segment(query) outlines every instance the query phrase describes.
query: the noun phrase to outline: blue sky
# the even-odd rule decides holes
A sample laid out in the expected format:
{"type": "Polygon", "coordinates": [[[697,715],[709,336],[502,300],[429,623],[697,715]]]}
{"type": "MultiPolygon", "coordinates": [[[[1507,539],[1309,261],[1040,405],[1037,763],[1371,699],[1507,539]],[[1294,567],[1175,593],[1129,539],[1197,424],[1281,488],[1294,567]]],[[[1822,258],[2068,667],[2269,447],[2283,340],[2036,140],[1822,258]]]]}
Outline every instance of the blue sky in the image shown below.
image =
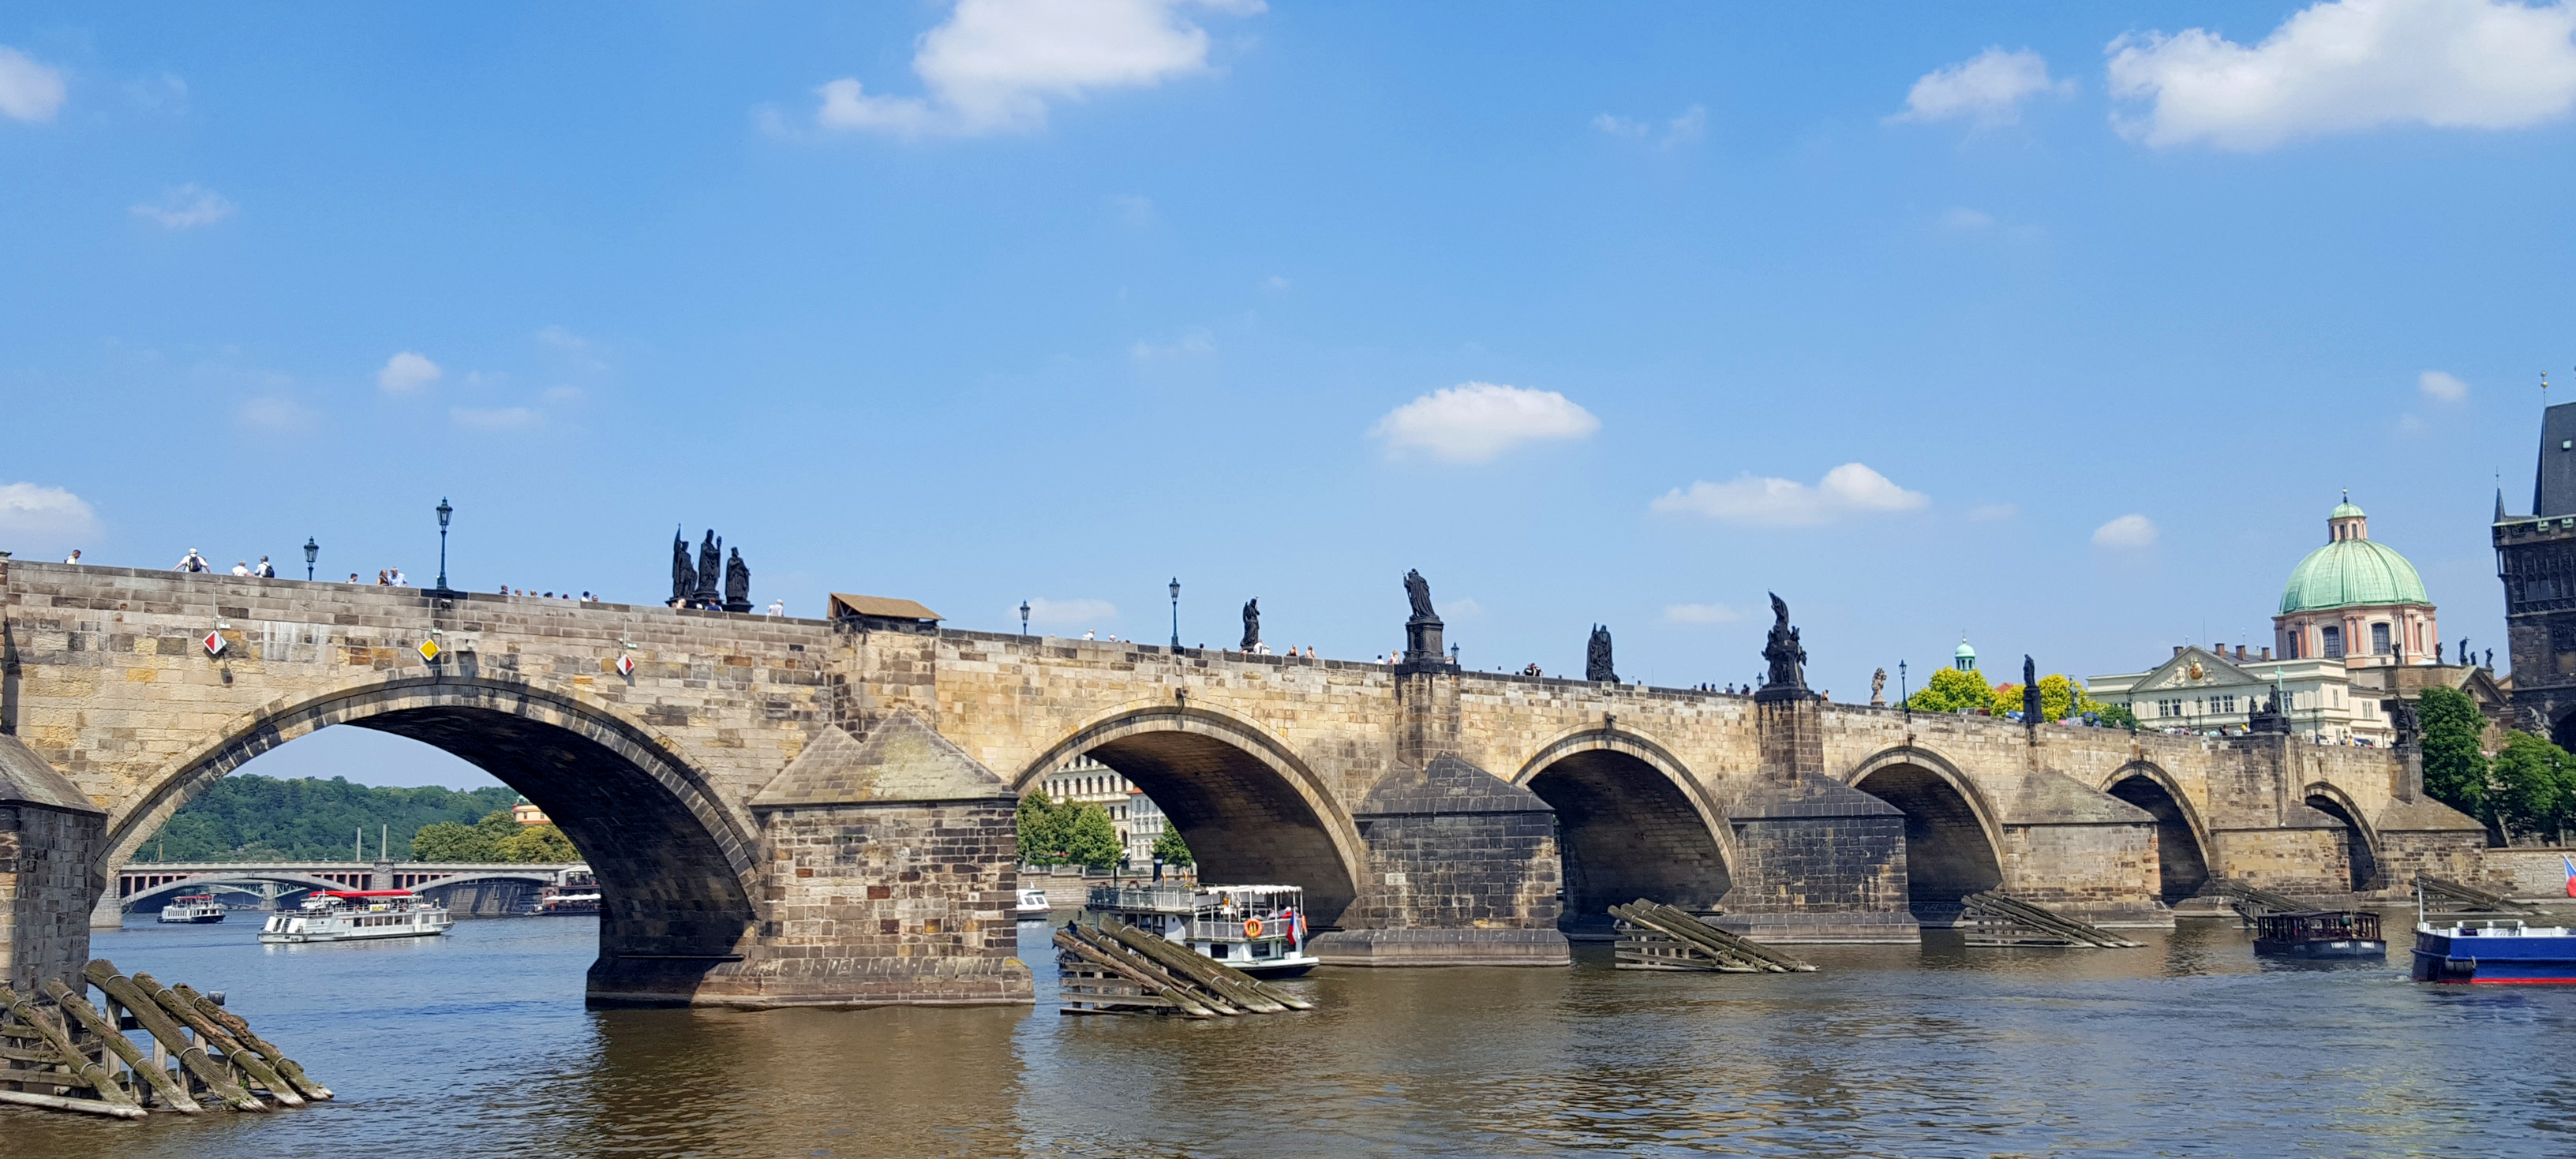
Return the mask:
{"type": "MultiPolygon", "coordinates": [[[[548,6],[536,11],[16,4],[0,15],[1,548],[160,568],[197,546],[223,565],[320,541],[324,574],[436,571],[435,503],[454,501],[453,581],[661,599],[671,526],[717,527],[753,566],[755,597],[813,616],[832,589],[918,598],[964,628],[1011,629],[1025,597],[1061,632],[1166,637],[1165,581],[1180,577],[1185,643],[1231,641],[1242,600],[1260,596],[1271,643],[1366,659],[1400,643],[1403,570],[1423,570],[1468,666],[1578,670],[1591,624],[1614,629],[1622,675],[1670,685],[1751,679],[1769,590],[1792,603],[1824,689],[1862,695],[1873,667],[1938,665],[1966,631],[1999,678],[2027,651],[2048,671],[2133,671],[2184,640],[2267,642],[2273,602],[2343,487],[2426,575],[2447,637],[2501,644],[2501,603],[2484,531],[2497,478],[2526,505],[2543,370],[2576,387],[2567,316],[2576,13],[2474,0],[2150,6],[1451,6],[986,0],[861,6],[548,6]]],[[[354,739],[308,769],[388,782],[429,776],[354,739]]]]}

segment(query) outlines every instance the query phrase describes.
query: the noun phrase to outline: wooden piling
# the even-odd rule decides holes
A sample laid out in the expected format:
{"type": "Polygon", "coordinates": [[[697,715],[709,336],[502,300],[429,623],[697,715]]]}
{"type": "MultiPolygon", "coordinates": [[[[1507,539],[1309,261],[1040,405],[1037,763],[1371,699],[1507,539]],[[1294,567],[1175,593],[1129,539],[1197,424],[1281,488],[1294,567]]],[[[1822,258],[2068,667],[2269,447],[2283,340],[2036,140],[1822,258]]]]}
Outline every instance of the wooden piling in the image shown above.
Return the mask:
{"type": "Polygon", "coordinates": [[[223,1052],[226,1063],[240,1070],[262,1086],[280,1103],[287,1106],[303,1106],[307,1100],[257,1052],[246,1047],[192,1005],[147,973],[137,972],[132,978],[136,986],[198,1035],[200,1039],[223,1052]]]}
{"type": "Polygon", "coordinates": [[[93,1035],[99,1038],[125,1062],[130,1072],[148,1083],[165,1105],[184,1114],[201,1114],[204,1109],[168,1071],[153,1061],[115,1026],[114,1022],[59,979],[49,979],[44,985],[45,993],[93,1035]]]}
{"type": "Polygon", "coordinates": [[[0,986],[0,1004],[38,1035],[60,1058],[61,1064],[70,1069],[65,1077],[80,1080],[68,1085],[89,1087],[101,1102],[139,1107],[140,1103],[134,1094],[116,1082],[111,1067],[89,1059],[87,1052],[74,1043],[64,1028],[55,1024],[25,998],[6,986],[0,986]]]}
{"type": "Polygon", "coordinates": [[[334,1098],[332,1092],[309,1078],[302,1067],[273,1044],[253,1033],[244,1019],[224,1008],[186,984],[174,984],[169,988],[206,1018],[224,1029],[235,1040],[259,1054],[275,1070],[309,1099],[328,1100],[334,1098]]]}
{"type": "Polygon", "coordinates": [[[1125,945],[1171,969],[1184,973],[1196,982],[1234,997],[1239,1005],[1263,1014],[1285,1009],[1313,1009],[1310,1002],[1273,990],[1258,980],[1170,941],[1111,919],[1100,927],[1125,945]]]}
{"type": "Polygon", "coordinates": [[[141,1119],[147,1117],[147,1112],[141,1107],[97,1100],[45,1095],[29,1092],[0,1090],[0,1102],[57,1110],[68,1111],[128,1119],[141,1119]]]}
{"type": "Polygon", "coordinates": [[[180,1065],[227,1105],[244,1112],[267,1113],[270,1107],[244,1088],[225,1066],[212,1059],[200,1045],[190,1040],[185,1030],[131,980],[117,972],[112,962],[97,958],[86,965],[83,976],[125,1010],[168,1052],[176,1056],[180,1065]]]}

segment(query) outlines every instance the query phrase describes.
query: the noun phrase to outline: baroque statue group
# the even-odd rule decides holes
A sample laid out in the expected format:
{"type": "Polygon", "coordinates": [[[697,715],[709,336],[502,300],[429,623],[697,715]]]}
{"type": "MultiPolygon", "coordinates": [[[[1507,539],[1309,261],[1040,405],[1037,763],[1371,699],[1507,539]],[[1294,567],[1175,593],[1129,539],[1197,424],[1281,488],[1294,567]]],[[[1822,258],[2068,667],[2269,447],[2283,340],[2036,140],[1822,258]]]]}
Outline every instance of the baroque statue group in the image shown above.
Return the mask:
{"type": "Polygon", "coordinates": [[[728,559],[723,555],[722,541],[711,529],[707,531],[693,567],[685,531],[675,528],[672,562],[672,591],[670,607],[750,613],[750,572],[736,548],[728,559]]]}

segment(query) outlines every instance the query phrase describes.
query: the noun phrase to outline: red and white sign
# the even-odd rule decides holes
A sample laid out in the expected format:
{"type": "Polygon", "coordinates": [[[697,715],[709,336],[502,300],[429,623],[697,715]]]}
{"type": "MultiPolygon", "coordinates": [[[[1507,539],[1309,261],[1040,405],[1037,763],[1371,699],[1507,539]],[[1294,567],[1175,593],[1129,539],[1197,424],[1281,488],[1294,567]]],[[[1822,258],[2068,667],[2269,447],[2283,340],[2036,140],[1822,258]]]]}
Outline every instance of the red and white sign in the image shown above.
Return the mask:
{"type": "Polygon", "coordinates": [[[227,643],[218,631],[211,631],[201,639],[201,644],[210,657],[218,656],[226,649],[227,643]]]}
{"type": "Polygon", "coordinates": [[[615,665],[621,676],[631,676],[634,666],[630,656],[621,654],[615,665]]]}

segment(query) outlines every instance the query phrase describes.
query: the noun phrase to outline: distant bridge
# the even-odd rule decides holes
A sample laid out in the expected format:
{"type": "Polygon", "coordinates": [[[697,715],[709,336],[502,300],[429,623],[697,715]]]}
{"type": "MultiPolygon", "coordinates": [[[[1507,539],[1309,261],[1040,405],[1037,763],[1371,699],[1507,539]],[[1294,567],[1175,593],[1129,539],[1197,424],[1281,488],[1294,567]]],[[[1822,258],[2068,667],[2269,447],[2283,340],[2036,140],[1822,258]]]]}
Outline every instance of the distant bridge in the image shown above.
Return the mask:
{"type": "Polygon", "coordinates": [[[116,925],[120,912],[166,902],[168,898],[228,883],[264,883],[302,889],[366,890],[444,888],[476,882],[506,880],[542,885],[564,885],[573,874],[590,872],[585,863],[470,863],[307,861],[264,862],[165,862],[129,864],[115,872],[116,888],[94,914],[94,924],[116,925]]]}

